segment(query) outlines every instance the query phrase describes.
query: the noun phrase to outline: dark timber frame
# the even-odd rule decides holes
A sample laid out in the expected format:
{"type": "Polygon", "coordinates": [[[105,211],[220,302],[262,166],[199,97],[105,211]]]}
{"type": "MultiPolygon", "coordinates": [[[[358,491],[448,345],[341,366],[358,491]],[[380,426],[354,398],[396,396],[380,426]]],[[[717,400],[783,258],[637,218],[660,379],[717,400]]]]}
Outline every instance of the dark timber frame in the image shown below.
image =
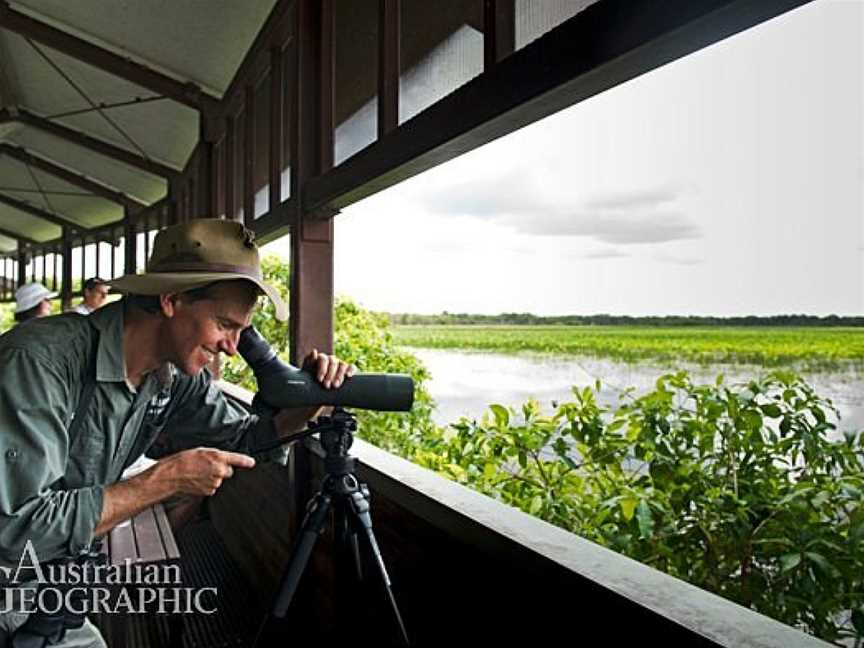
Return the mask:
{"type": "MultiPolygon", "coordinates": [[[[337,0],[278,0],[221,99],[155,70],[144,61],[124,58],[15,10],[0,0],[0,28],[6,28],[199,111],[199,142],[181,171],[21,109],[0,111],[0,122],[17,121],[169,181],[167,196],[152,206],[18,147],[0,144],[0,151],[122,205],[123,220],[85,230],[66,217],[0,194],[0,201],[61,227],[61,237],[41,242],[10,229],[0,234],[18,241],[18,249],[0,260],[5,279],[0,295],[9,300],[13,267],[19,284],[38,274],[47,282],[48,254],[53,254],[52,282],[56,285],[59,260],[64,306],[72,300],[72,249],[97,243],[124,244],[122,270],[112,255],[111,274],[135,270],[146,260],[151,232],[170,224],[205,215],[244,220],[263,243],[291,233],[290,355],[296,364],[313,347],[329,352],[333,345],[333,274],[334,216],[351,204],[555,112],[799,6],[809,0],[664,0],[661,8],[651,0],[600,0],[517,51],[514,0],[476,0],[482,8],[483,72],[404,123],[399,123],[403,1],[377,0],[377,139],[338,165],[334,164],[336,29],[337,0]],[[256,197],[267,195],[268,208],[255,215],[256,197]],[[290,194],[282,193],[284,174],[289,175],[290,194]],[[144,235],[144,259],[138,253],[138,238],[144,235]]],[[[570,589],[582,588],[583,599],[599,615],[609,613],[609,628],[627,609],[637,616],[619,632],[639,639],[645,626],[658,636],[675,633],[700,645],[760,645],[786,645],[775,622],[750,614],[742,631],[734,604],[682,587],[683,583],[630,563],[580,539],[549,535],[550,543],[534,546],[517,532],[519,525],[543,525],[538,521],[517,520],[493,529],[498,505],[453,491],[459,487],[361,444],[364,477],[378,494],[376,513],[384,519],[384,541],[409,558],[394,566],[395,573],[414,573],[419,584],[438,581],[454,555],[457,576],[476,569],[507,588],[512,570],[527,570],[526,578],[558,579],[570,589]],[[437,557],[442,545],[450,552],[446,561],[437,557]]],[[[288,471],[267,468],[231,480],[222,491],[237,498],[224,526],[239,537],[254,525],[274,525],[239,549],[264,581],[277,573],[272,550],[285,545],[283,532],[296,530],[316,468],[313,448],[293,450],[288,471]],[[258,474],[268,476],[268,503],[274,484],[286,487],[286,517],[265,520],[247,505],[258,474]]],[[[464,594],[466,609],[483,598],[464,594]]],[[[450,589],[431,601],[460,594],[450,589]]],[[[438,622],[428,636],[445,631],[438,622]]],[[[537,537],[553,532],[536,526],[537,537]]],[[[418,590],[412,600],[428,602],[418,590]]]]}
{"type": "MultiPolygon", "coordinates": [[[[129,235],[152,223],[165,224],[208,214],[234,218],[241,207],[244,221],[266,242],[292,231],[292,357],[296,360],[313,347],[328,349],[332,346],[333,216],[350,204],[550,114],[802,4],[808,0],[667,0],[661,12],[651,0],[601,0],[515,53],[514,0],[483,0],[484,72],[403,124],[398,124],[401,21],[401,0],[378,0],[378,141],[334,167],[334,0],[278,0],[222,99],[154,70],[144,62],[124,58],[19,12],[0,0],[1,26],[200,111],[200,141],[181,172],[23,110],[1,112],[0,121],[16,120],[169,180],[169,190],[162,216],[153,219],[140,201],[21,149],[4,144],[0,150],[124,206],[124,231],[129,235]],[[269,122],[259,124],[255,93],[262,83],[269,84],[269,122]],[[270,207],[255,217],[255,195],[265,187],[270,207]],[[290,196],[281,196],[281,173],[290,173],[290,196]],[[268,146],[255,145],[264,130],[268,146]]],[[[136,247],[127,235],[126,267],[137,267],[136,247]]],[[[109,230],[105,238],[117,240],[109,230]]]]}

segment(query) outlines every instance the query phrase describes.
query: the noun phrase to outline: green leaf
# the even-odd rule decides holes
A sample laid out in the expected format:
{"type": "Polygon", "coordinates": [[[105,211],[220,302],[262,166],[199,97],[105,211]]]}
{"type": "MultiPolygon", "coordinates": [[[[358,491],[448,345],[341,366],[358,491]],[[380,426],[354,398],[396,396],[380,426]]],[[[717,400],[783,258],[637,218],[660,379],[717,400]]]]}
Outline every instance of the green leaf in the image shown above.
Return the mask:
{"type": "Polygon", "coordinates": [[[812,498],[810,502],[813,507],[817,509],[821,509],[831,498],[831,494],[825,491],[822,491],[812,498]]]}
{"type": "Polygon", "coordinates": [[[623,419],[617,419],[613,421],[607,426],[606,431],[609,433],[614,432],[621,428],[627,424],[627,420],[622,418],[623,419]]]}
{"type": "Polygon", "coordinates": [[[637,519],[640,531],[640,535],[641,539],[649,539],[653,533],[654,525],[654,521],[648,504],[646,500],[642,499],[639,503],[637,511],[637,519]]]}
{"type": "Polygon", "coordinates": [[[562,455],[561,458],[571,470],[578,470],[579,468],[578,464],[568,455],[562,455]]]}
{"type": "Polygon", "coordinates": [[[525,452],[523,451],[519,451],[518,456],[518,460],[520,467],[524,469],[527,468],[527,456],[525,452]]]}
{"type": "Polygon", "coordinates": [[[822,555],[818,553],[809,551],[804,554],[810,561],[817,565],[824,574],[830,576],[839,576],[838,570],[822,555]]]}
{"type": "Polygon", "coordinates": [[[489,462],[485,464],[483,472],[484,478],[489,479],[495,476],[497,471],[497,467],[495,463],[489,462]]]}
{"type": "Polygon", "coordinates": [[[543,501],[541,495],[536,495],[531,501],[529,507],[529,513],[535,515],[541,510],[543,501]]]}
{"type": "Polygon", "coordinates": [[[789,553],[785,554],[780,557],[781,568],[781,572],[787,572],[799,565],[801,561],[802,557],[800,553],[796,552],[797,553],[789,553]]]}
{"type": "Polygon", "coordinates": [[[637,498],[627,497],[619,500],[619,504],[621,508],[625,520],[630,521],[633,517],[636,506],[638,502],[637,498]]]}
{"type": "Polygon", "coordinates": [[[771,418],[778,418],[782,415],[782,411],[778,405],[772,403],[761,406],[762,412],[767,416],[771,418]]]}
{"type": "Polygon", "coordinates": [[[488,407],[493,413],[497,427],[503,427],[509,426],[509,411],[504,407],[498,404],[492,404],[488,407]]]}

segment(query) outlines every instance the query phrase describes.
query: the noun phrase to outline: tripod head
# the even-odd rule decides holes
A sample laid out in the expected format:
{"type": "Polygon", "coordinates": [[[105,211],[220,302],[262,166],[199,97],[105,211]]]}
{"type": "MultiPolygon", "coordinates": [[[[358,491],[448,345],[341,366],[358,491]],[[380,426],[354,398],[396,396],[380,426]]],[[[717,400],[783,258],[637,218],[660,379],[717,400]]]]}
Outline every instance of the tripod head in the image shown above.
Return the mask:
{"type": "Polygon", "coordinates": [[[353,434],[357,429],[357,424],[354,415],[340,407],[336,407],[331,416],[322,416],[316,421],[310,422],[306,435],[318,433],[320,442],[325,451],[324,465],[326,474],[332,476],[345,476],[353,473],[356,467],[356,459],[349,455],[348,451],[353,443],[353,434]]]}

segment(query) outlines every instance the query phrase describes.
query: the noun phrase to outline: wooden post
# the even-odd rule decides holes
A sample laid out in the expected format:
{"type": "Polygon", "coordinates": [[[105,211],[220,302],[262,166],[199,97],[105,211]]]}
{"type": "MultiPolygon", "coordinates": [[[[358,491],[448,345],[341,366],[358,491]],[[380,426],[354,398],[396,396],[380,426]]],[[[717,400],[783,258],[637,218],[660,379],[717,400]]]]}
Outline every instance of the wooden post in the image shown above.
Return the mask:
{"type": "Polygon", "coordinates": [[[17,286],[19,287],[27,283],[26,272],[26,254],[23,243],[19,240],[17,243],[17,259],[18,269],[17,286]]]}
{"type": "Polygon", "coordinates": [[[282,150],[283,128],[283,106],[285,89],[282,60],[282,50],[278,47],[272,47],[270,53],[270,115],[269,134],[270,154],[268,171],[269,181],[269,210],[274,211],[282,201],[281,189],[282,150]]]}
{"type": "Polygon", "coordinates": [[[115,240],[116,231],[112,231],[111,241],[109,241],[110,251],[110,278],[113,279],[117,277],[116,268],[116,247],[115,240]]]}
{"type": "MultiPolygon", "coordinates": [[[[305,221],[302,207],[303,191],[306,182],[324,169],[332,167],[333,158],[332,97],[333,57],[333,9],[331,0],[297,0],[294,6],[296,39],[292,45],[293,81],[290,96],[292,103],[291,120],[291,179],[292,195],[298,207],[294,212],[291,227],[291,289],[289,332],[290,358],[298,364],[313,347],[329,353],[333,345],[333,220],[305,221]]],[[[292,486],[290,505],[290,532],[293,536],[301,523],[310,490],[308,452],[302,444],[295,444],[289,459],[289,479],[292,486]]]]}
{"type": "Polygon", "coordinates": [[[514,52],[515,48],[515,0],[485,0],[484,5],[484,71],[488,71],[499,62],[514,52]]]}
{"type": "Polygon", "coordinates": [[[235,168],[235,124],[232,116],[225,117],[225,138],[223,147],[225,159],[224,170],[224,176],[222,179],[225,189],[225,208],[226,218],[230,220],[236,220],[235,197],[237,191],[234,172],[235,168]]]}
{"type": "MultiPolygon", "coordinates": [[[[292,142],[295,151],[292,168],[296,173],[296,185],[302,207],[304,186],[307,180],[333,166],[333,16],[332,1],[299,0],[297,4],[297,61],[294,117],[296,129],[292,142]]],[[[292,270],[290,328],[291,361],[298,365],[313,348],[330,353],[333,343],[333,219],[316,220],[308,219],[301,206],[297,211],[291,234],[291,266],[292,270]]]]}
{"type": "Polygon", "coordinates": [[[61,289],[61,298],[62,310],[66,311],[71,308],[72,296],[72,241],[70,228],[64,227],[62,231],[62,266],[61,289]]]}
{"type": "Polygon", "coordinates": [[[255,184],[254,172],[255,150],[255,85],[251,82],[246,85],[245,90],[244,112],[245,116],[243,137],[244,141],[244,180],[242,188],[242,202],[244,213],[244,223],[252,229],[254,222],[254,206],[255,184]]]}
{"type": "Polygon", "coordinates": [[[135,237],[135,231],[132,214],[128,209],[124,209],[124,235],[125,243],[124,270],[126,274],[135,274],[137,271],[137,261],[136,257],[137,251],[137,247],[135,237]]]}
{"type": "Polygon", "coordinates": [[[198,174],[196,207],[193,211],[193,218],[202,217],[208,218],[215,216],[215,208],[216,202],[214,196],[215,187],[213,181],[213,147],[209,117],[203,112],[199,112],[198,174]]]}

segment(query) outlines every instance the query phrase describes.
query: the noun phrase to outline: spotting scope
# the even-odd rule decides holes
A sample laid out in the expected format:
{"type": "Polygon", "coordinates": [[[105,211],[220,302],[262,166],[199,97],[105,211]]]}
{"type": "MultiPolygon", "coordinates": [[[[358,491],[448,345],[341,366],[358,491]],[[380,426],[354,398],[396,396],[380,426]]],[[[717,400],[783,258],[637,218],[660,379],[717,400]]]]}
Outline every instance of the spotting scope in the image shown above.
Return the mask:
{"type": "Polygon", "coordinates": [[[414,387],[412,378],[404,374],[359,373],[344,381],[338,389],[327,389],[321,386],[310,372],[295,367],[280,360],[269,344],[254,327],[250,326],[242,331],[237,349],[254,373],[258,387],[257,397],[267,405],[275,409],[328,405],[385,411],[409,411],[413,405],[414,387]]]}

